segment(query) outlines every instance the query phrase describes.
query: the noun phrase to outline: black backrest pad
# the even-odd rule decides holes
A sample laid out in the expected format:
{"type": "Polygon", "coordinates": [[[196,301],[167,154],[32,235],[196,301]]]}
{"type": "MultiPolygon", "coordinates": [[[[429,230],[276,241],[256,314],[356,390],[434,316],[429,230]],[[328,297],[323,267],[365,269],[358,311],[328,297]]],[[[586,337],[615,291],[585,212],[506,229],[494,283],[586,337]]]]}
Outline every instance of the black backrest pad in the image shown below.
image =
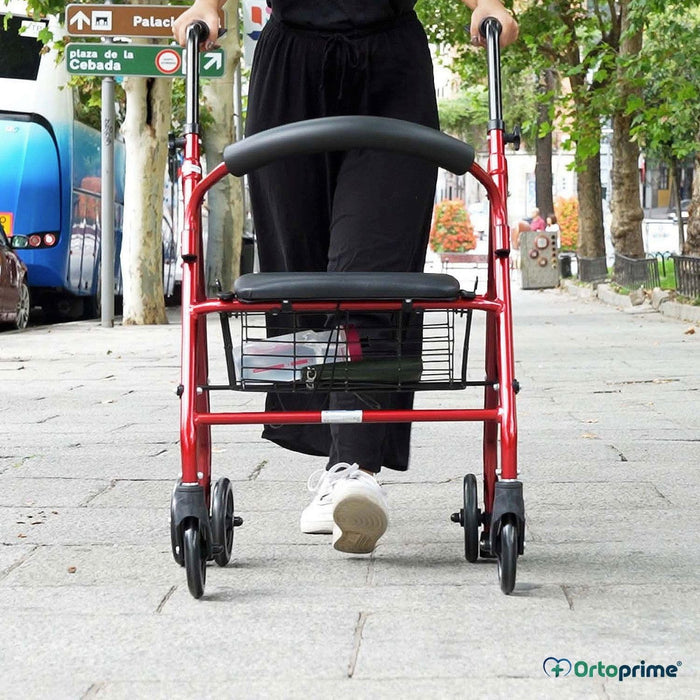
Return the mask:
{"type": "Polygon", "coordinates": [[[373,148],[395,151],[422,158],[456,174],[464,174],[471,166],[474,159],[473,147],[432,128],[397,119],[367,116],[340,116],[309,120],[288,124],[255,134],[237,143],[227,146],[224,151],[224,161],[229,172],[234,175],[240,176],[285,156],[334,151],[343,151],[356,148],[373,148]]]}
{"type": "Polygon", "coordinates": [[[343,301],[386,300],[457,300],[460,296],[460,282],[448,274],[411,272],[390,272],[386,273],[368,272],[275,272],[269,273],[251,273],[240,276],[234,283],[234,290],[238,299],[242,301],[300,301],[304,300],[343,301]]]}

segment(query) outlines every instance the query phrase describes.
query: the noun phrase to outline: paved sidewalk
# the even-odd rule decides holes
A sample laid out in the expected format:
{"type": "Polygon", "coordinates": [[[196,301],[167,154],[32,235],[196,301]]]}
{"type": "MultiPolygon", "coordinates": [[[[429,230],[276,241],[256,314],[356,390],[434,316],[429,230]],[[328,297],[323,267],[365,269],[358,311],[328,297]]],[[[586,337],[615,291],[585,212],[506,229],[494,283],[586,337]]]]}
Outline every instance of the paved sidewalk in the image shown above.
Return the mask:
{"type": "MultiPolygon", "coordinates": [[[[197,602],[188,594],[184,572],[171,559],[168,522],[170,493],[179,472],[178,437],[179,328],[176,317],[170,326],[101,328],[96,321],[0,333],[3,440],[0,449],[0,698],[691,698],[700,695],[698,624],[698,469],[700,434],[700,332],[687,335],[688,324],[654,314],[634,315],[557,291],[519,291],[516,280],[514,303],[521,465],[527,516],[526,553],[518,562],[518,581],[512,597],[500,594],[494,562],[466,563],[461,530],[448,516],[460,507],[462,474],[481,471],[480,424],[415,424],[411,471],[382,473],[390,504],[390,528],[372,557],[343,555],[333,550],[327,537],[301,535],[297,517],[309,498],[305,479],[324,460],[288,453],[259,439],[257,426],[214,429],[214,476],[230,476],[244,527],[237,529],[233,561],[228,568],[209,567],[205,597],[197,602]],[[677,678],[624,679],[574,676],[548,678],[542,669],[546,657],[594,666],[678,665],[677,678]]],[[[420,405],[479,406],[481,391],[420,396],[420,405]]],[[[483,340],[483,321],[475,322],[473,376],[481,377],[478,348],[483,340]]],[[[236,394],[224,400],[232,407],[257,408],[258,395],[236,394]]]]}

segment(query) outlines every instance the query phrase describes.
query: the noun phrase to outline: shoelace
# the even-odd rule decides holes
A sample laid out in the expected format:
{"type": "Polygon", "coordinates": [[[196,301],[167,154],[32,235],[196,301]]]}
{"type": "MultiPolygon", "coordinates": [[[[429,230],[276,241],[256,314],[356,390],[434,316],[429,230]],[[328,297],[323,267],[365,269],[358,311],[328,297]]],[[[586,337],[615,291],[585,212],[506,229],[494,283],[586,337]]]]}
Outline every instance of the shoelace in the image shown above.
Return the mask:
{"type": "Polygon", "coordinates": [[[349,479],[362,480],[367,480],[367,482],[372,484],[379,489],[383,496],[386,498],[387,496],[386,490],[379,483],[376,476],[372,476],[364,472],[358,468],[352,471],[347,478],[349,479]]]}
{"type": "Polygon", "coordinates": [[[327,470],[324,469],[313,472],[309,477],[307,483],[308,490],[312,492],[320,492],[322,490],[330,490],[330,487],[333,483],[341,478],[346,478],[358,471],[359,467],[357,464],[350,465],[346,463],[339,463],[327,470]]]}

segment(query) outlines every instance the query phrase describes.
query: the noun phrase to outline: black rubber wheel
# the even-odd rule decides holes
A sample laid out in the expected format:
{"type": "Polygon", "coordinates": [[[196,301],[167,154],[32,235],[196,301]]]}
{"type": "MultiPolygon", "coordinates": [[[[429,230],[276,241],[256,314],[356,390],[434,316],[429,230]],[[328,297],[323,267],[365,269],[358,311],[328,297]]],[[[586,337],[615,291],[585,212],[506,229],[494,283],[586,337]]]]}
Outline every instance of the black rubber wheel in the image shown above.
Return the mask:
{"type": "Polygon", "coordinates": [[[214,545],[216,549],[214,560],[216,564],[223,567],[229,563],[232,554],[234,534],[234,500],[232,486],[230,480],[224,477],[216,482],[212,491],[211,510],[211,525],[214,545]]]}
{"type": "Polygon", "coordinates": [[[190,521],[184,531],[183,543],[184,557],[187,581],[189,590],[192,596],[197,599],[201,598],[203,594],[206,580],[206,560],[203,550],[203,544],[197,521],[190,521]]]}
{"type": "Polygon", "coordinates": [[[516,574],[518,550],[518,528],[514,516],[505,516],[501,528],[499,535],[499,551],[497,555],[499,581],[502,592],[507,595],[513,591],[516,579],[516,574]]]}
{"type": "Polygon", "coordinates": [[[30,292],[26,280],[21,280],[19,288],[19,295],[14,324],[17,330],[22,330],[26,328],[28,324],[30,316],[31,308],[30,292]]]}
{"type": "Polygon", "coordinates": [[[171,498],[170,517],[170,525],[171,547],[174,560],[180,566],[185,566],[182,541],[180,539],[175,523],[174,498],[174,490],[171,498]]]}
{"type": "Polygon", "coordinates": [[[464,507],[463,514],[463,522],[465,546],[465,558],[470,562],[477,562],[479,554],[479,537],[480,515],[478,504],[478,494],[476,477],[472,474],[468,474],[464,477],[463,484],[464,507]]]}

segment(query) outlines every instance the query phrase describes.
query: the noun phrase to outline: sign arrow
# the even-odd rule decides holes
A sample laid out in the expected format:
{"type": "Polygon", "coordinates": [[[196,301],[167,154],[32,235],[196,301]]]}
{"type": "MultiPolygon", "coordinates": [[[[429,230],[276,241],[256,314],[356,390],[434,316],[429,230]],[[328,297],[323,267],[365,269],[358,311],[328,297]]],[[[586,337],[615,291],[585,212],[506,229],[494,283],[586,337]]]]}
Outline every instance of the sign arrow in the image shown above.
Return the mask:
{"type": "Polygon", "coordinates": [[[223,54],[219,52],[220,53],[203,53],[203,69],[207,70],[213,67],[218,70],[222,67],[223,63],[223,54]]]}
{"type": "MultiPolygon", "coordinates": [[[[86,43],[71,42],[67,45],[65,54],[66,64],[69,73],[81,75],[128,75],[152,77],[180,77],[184,75],[182,58],[184,50],[177,46],[134,44],[129,45],[86,43]]],[[[200,76],[210,78],[222,77],[224,61],[222,49],[216,49],[202,55],[206,57],[206,67],[200,63],[200,76]]]]}
{"type": "MultiPolygon", "coordinates": [[[[106,4],[70,3],[66,5],[65,23],[68,35],[73,36],[133,36],[172,39],[172,27],[175,19],[187,10],[187,6],[140,4],[106,4]]],[[[219,9],[219,18],[221,26],[226,26],[225,12],[219,9]]]]}
{"type": "Polygon", "coordinates": [[[90,25],[90,18],[81,11],[80,11],[73,17],[72,17],[69,23],[71,25],[75,23],[77,26],[78,30],[82,30],[85,24],[90,25]]]}

